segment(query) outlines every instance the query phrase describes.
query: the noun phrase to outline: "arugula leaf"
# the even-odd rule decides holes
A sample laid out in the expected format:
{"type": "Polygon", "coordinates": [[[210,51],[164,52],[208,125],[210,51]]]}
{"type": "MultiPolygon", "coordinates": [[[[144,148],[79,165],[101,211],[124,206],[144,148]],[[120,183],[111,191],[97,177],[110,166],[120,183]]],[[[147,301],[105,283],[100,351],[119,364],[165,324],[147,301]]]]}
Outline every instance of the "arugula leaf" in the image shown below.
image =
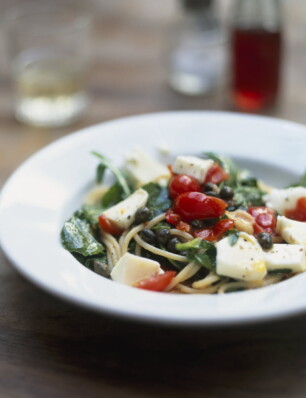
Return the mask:
{"type": "Polygon", "coordinates": [[[131,193],[131,191],[123,174],[119,169],[110,162],[107,158],[100,154],[96,152],[91,153],[100,159],[100,166],[99,164],[98,169],[100,168],[98,175],[99,178],[104,176],[104,172],[103,167],[106,168],[110,169],[116,178],[119,185],[121,186],[124,193],[124,198],[129,196],[131,193]]]}
{"type": "Polygon", "coordinates": [[[101,163],[100,163],[97,168],[96,173],[96,182],[99,184],[101,184],[103,180],[106,169],[106,168],[105,164],[101,163]]]}
{"type": "Polygon", "coordinates": [[[259,206],[260,206],[264,205],[264,201],[263,198],[264,192],[260,190],[256,187],[244,186],[240,186],[235,189],[234,200],[236,204],[242,207],[259,206]]]}
{"type": "Polygon", "coordinates": [[[102,244],[97,241],[93,235],[93,232],[88,222],[77,217],[73,216],[72,218],[65,222],[61,232],[61,241],[64,248],[69,251],[74,253],[78,253],[86,257],[88,256],[92,256],[97,254],[104,253],[104,248],[102,244]]]}
{"type": "Polygon", "coordinates": [[[288,268],[282,268],[284,269],[279,269],[269,270],[268,273],[271,274],[279,274],[292,273],[292,269],[288,268]]]}
{"type": "Polygon", "coordinates": [[[116,183],[112,185],[109,189],[104,195],[101,202],[104,209],[106,209],[113,206],[121,201],[125,199],[125,194],[123,189],[121,185],[117,182],[116,183]]]}
{"type": "Polygon", "coordinates": [[[148,192],[149,196],[148,203],[147,201],[146,207],[153,211],[153,217],[155,217],[160,214],[164,212],[170,207],[172,206],[172,202],[168,195],[168,191],[167,187],[159,185],[159,184],[151,182],[143,186],[142,189],[146,190],[148,192]]]}
{"type": "Polygon", "coordinates": [[[197,238],[185,243],[180,243],[176,244],[176,249],[180,251],[182,250],[187,251],[187,257],[190,262],[194,262],[201,265],[209,270],[214,270],[216,266],[216,250],[215,245],[211,242],[209,242],[199,238],[197,238]]]}
{"type": "Polygon", "coordinates": [[[228,237],[229,244],[230,246],[234,246],[237,242],[239,238],[239,234],[241,233],[235,229],[230,229],[232,230],[228,230],[226,234],[228,237]]]}

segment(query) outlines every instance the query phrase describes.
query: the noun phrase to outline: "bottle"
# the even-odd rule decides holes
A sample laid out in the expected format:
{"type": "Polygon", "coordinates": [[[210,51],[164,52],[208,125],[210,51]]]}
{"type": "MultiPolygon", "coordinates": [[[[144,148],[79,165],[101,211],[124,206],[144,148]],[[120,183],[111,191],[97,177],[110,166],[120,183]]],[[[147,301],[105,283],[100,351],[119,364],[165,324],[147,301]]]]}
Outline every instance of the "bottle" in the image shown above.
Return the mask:
{"type": "Polygon", "coordinates": [[[231,27],[231,32],[232,74],[232,101],[237,108],[245,111],[254,112],[262,110],[276,103],[280,82],[282,43],[281,20],[281,2],[278,0],[234,0],[233,17],[231,27]]]}
{"type": "Polygon", "coordinates": [[[177,24],[176,28],[172,33],[170,50],[168,56],[168,80],[171,87],[181,93],[189,95],[200,95],[210,92],[220,81],[220,76],[224,74],[225,56],[225,42],[224,33],[221,28],[215,12],[213,0],[182,0],[183,13],[181,21],[177,24]]]}

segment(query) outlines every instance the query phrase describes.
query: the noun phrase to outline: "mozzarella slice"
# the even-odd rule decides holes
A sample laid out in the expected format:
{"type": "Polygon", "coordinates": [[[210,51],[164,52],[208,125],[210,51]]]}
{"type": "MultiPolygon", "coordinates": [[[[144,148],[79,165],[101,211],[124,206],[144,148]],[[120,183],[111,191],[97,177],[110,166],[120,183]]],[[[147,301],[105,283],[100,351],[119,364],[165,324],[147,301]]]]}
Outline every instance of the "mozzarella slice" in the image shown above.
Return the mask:
{"type": "Polygon", "coordinates": [[[296,208],[297,202],[301,197],[306,197],[306,188],[302,187],[292,187],[285,189],[272,189],[269,193],[264,196],[265,201],[267,206],[275,209],[279,214],[283,215],[288,210],[292,210],[296,208]]]}
{"type": "Polygon", "coordinates": [[[224,238],[216,243],[217,254],[216,259],[216,271],[218,275],[226,276],[232,278],[248,281],[257,281],[263,279],[267,272],[264,255],[263,251],[257,241],[254,237],[244,232],[241,232],[237,241],[233,246],[230,245],[228,237],[224,238]]]}
{"type": "Polygon", "coordinates": [[[293,272],[301,272],[306,270],[306,256],[305,247],[301,245],[278,244],[274,244],[272,249],[264,252],[264,256],[266,261],[267,270],[271,271],[279,269],[289,269],[293,272]]]}
{"type": "Polygon", "coordinates": [[[134,255],[129,253],[125,253],[116,264],[111,273],[111,277],[114,281],[128,285],[132,286],[136,284],[142,280],[162,273],[159,262],[153,260],[134,255]]]}
{"type": "Polygon", "coordinates": [[[282,237],[287,243],[294,244],[306,245],[306,222],[303,222],[292,220],[284,216],[277,216],[277,223],[276,230],[282,237]]]}
{"type": "Polygon", "coordinates": [[[213,160],[209,159],[202,159],[197,157],[191,156],[178,156],[175,161],[173,165],[173,171],[178,174],[184,174],[188,175],[197,179],[199,183],[203,183],[205,179],[207,173],[209,169],[213,164],[213,160]]]}
{"type": "Polygon", "coordinates": [[[126,169],[133,179],[137,187],[144,185],[149,182],[160,182],[166,184],[168,180],[171,176],[169,169],[164,165],[152,158],[147,154],[140,149],[137,148],[130,151],[126,157],[126,169]]]}
{"type": "Polygon", "coordinates": [[[147,192],[140,188],[137,190],[126,199],[120,202],[114,206],[108,209],[102,213],[104,215],[111,221],[120,229],[126,229],[130,227],[134,221],[137,210],[145,205],[147,201],[149,196],[147,192]]]}

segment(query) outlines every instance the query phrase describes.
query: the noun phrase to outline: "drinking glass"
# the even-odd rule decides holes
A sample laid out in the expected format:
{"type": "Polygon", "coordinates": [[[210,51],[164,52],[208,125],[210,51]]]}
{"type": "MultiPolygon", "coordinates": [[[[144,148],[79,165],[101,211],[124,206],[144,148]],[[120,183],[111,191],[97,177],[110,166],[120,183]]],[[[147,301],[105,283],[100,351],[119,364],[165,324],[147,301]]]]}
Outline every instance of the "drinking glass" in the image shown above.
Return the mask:
{"type": "Polygon", "coordinates": [[[15,95],[14,111],[17,119],[22,122],[33,125],[51,127],[67,125],[79,118],[86,108],[88,100],[86,85],[90,54],[90,35],[91,21],[89,11],[79,5],[65,1],[55,1],[51,2],[36,2],[11,9],[5,19],[8,33],[10,66],[12,75],[15,95]]]}

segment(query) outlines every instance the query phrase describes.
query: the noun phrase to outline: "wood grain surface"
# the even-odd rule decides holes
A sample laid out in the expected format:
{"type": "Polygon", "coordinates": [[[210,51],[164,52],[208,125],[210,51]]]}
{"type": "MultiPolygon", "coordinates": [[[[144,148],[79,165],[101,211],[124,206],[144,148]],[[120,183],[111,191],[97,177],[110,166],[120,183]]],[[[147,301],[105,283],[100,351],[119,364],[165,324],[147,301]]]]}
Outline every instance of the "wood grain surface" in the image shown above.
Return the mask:
{"type": "MultiPolygon", "coordinates": [[[[263,324],[204,330],[200,329],[143,324],[87,311],[53,297],[38,289],[18,275],[0,250],[0,398],[30,397],[162,397],[257,398],[304,398],[306,394],[306,315],[263,324]]],[[[77,125],[52,130],[25,126],[17,123],[12,116],[13,100],[8,69],[3,66],[0,76],[0,186],[23,160],[45,145],[82,127],[119,117],[149,112],[186,109],[231,109],[226,90],[206,97],[184,97],[170,90],[165,82],[165,66],[163,60],[168,29],[173,20],[174,1],[172,8],[167,5],[167,15],[161,11],[163,2],[150,13],[151,2],[125,0],[130,3],[125,12],[119,12],[120,7],[116,1],[113,8],[104,1],[97,5],[95,34],[93,40],[94,54],[90,84],[91,104],[84,118],[77,125]]],[[[287,34],[286,54],[283,71],[283,87],[278,106],[267,114],[300,122],[306,122],[305,61],[305,20],[298,11],[302,3],[295,0],[286,20],[287,34]]]]}

